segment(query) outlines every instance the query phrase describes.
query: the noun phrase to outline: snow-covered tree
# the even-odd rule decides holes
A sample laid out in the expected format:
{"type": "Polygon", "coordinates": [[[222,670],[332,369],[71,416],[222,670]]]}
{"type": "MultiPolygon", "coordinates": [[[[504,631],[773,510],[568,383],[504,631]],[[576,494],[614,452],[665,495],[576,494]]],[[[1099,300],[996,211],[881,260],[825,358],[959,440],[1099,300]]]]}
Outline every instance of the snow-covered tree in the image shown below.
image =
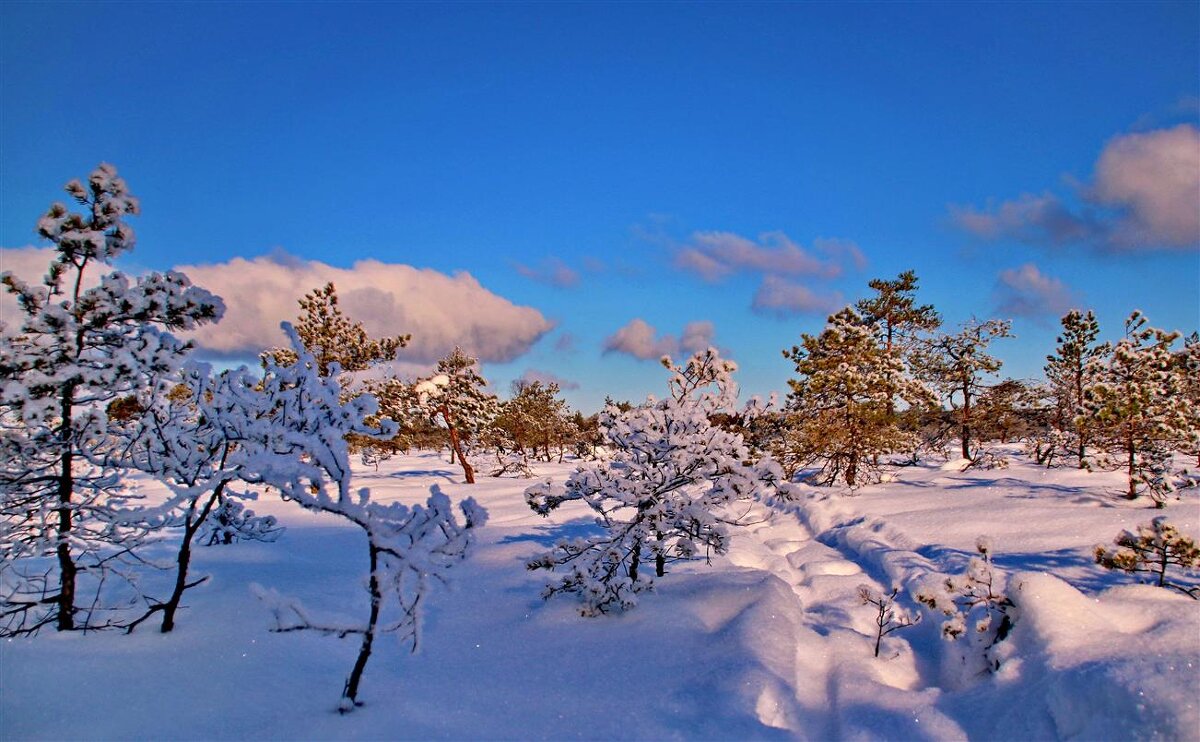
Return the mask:
{"type": "Polygon", "coordinates": [[[896,399],[910,405],[933,404],[933,395],[924,386],[908,377],[897,350],[890,351],[878,342],[873,330],[852,308],[847,307],[830,317],[826,328],[818,335],[802,335],[802,344],[784,353],[795,365],[799,378],[789,380],[787,426],[776,448],[779,458],[801,466],[820,460],[823,484],[831,484],[840,478],[852,489],[877,480],[879,472],[878,459],[880,455],[911,450],[919,444],[916,437],[899,429],[893,412],[896,399]]]}
{"type": "Polygon", "coordinates": [[[1089,418],[1084,403],[1084,390],[1093,383],[1094,361],[1104,357],[1109,351],[1108,345],[1095,343],[1099,333],[1099,324],[1091,309],[1084,314],[1074,309],[1061,318],[1063,330],[1056,340],[1056,352],[1048,356],[1045,372],[1055,403],[1053,421],[1054,428],[1068,440],[1073,454],[1078,458],[1078,468],[1087,467],[1087,446],[1089,442],[1089,418]]]}
{"type": "Polygon", "coordinates": [[[1125,334],[1106,357],[1092,359],[1090,374],[1094,380],[1084,390],[1084,406],[1096,427],[1093,439],[1103,448],[1102,463],[1120,465],[1127,474],[1126,497],[1131,500],[1147,493],[1159,507],[1164,506],[1166,497],[1174,488],[1171,454],[1180,442],[1197,435],[1190,427],[1188,402],[1171,347],[1180,335],[1148,326],[1148,320],[1136,310],[1125,322],[1125,334]]]}
{"type": "Polygon", "coordinates": [[[93,288],[84,289],[87,272],[103,268],[134,246],[135,237],[125,218],[138,213],[138,202],[112,166],[104,163],[91,173],[86,184],[74,179],[65,188],[84,213],[71,212],[65,204],[55,202],[37,224],[37,232],[52,243],[55,252],[41,285],[30,285],[6,271],[0,279],[19,304],[19,323],[5,328],[0,345],[0,551],[0,576],[6,631],[32,631],[51,622],[61,631],[89,625],[93,611],[78,604],[79,580],[101,581],[120,553],[129,551],[129,531],[116,525],[128,497],[111,465],[93,455],[106,438],[106,405],[176,368],[190,348],[167,331],[186,330],[220,319],[224,306],[217,297],[192,285],[181,272],[151,273],[133,280],[118,271],[105,274],[93,288]],[[57,563],[36,575],[17,566],[17,560],[52,555],[57,563]]]}
{"type": "Polygon", "coordinates": [[[1182,395],[1186,401],[1184,411],[1186,418],[1186,429],[1180,446],[1182,450],[1195,454],[1197,466],[1200,466],[1200,333],[1194,332],[1185,339],[1183,348],[1176,356],[1176,371],[1179,377],[1182,395]]]}
{"type": "Polygon", "coordinates": [[[327,621],[317,618],[299,602],[259,588],[259,594],[275,613],[275,632],[311,631],[343,637],[361,636],[360,650],[343,690],[341,709],[345,713],[358,705],[359,685],[378,633],[394,632],[415,651],[420,640],[421,614],[433,581],[444,580],[446,571],[465,557],[475,529],[486,521],[486,512],[469,497],[460,503],[464,522],[458,522],[448,497],[435,485],[423,506],[372,502],[368,489],[353,490],[347,435],[375,435],[387,437],[394,433],[390,422],[375,429],[366,422],[376,411],[375,399],[367,394],[345,401],[335,373],[323,374],[315,357],[307,351],[289,325],[284,324],[298,361],[285,366],[267,358],[260,391],[272,411],[268,425],[260,429],[268,438],[256,442],[248,464],[247,481],[275,487],[282,497],[306,509],[335,516],[355,525],[365,534],[369,569],[366,584],[370,605],[366,622],[327,621]]]}
{"type": "Polygon", "coordinates": [[[1182,534],[1163,516],[1152,519],[1150,524],[1140,524],[1136,533],[1125,530],[1114,539],[1115,549],[1109,549],[1099,544],[1095,549],[1095,561],[1106,568],[1121,570],[1131,574],[1144,573],[1152,575],[1156,585],[1177,590],[1195,599],[1200,599],[1200,586],[1195,579],[1182,581],[1173,574],[1168,578],[1168,571],[1194,572],[1200,565],[1200,548],[1193,539],[1182,534]]]}
{"type": "Polygon", "coordinates": [[[132,513],[142,521],[154,523],[158,528],[175,527],[181,532],[176,554],[174,588],[167,599],[150,601],[146,612],[128,625],[129,631],[161,611],[161,633],[172,631],[184,591],[201,584],[206,578],[188,579],[193,546],[207,538],[209,543],[228,543],[236,538],[273,540],[279,529],[270,517],[258,518],[240,502],[258,496],[242,482],[263,454],[260,447],[272,441],[275,411],[269,398],[260,390],[260,380],[243,368],[214,375],[206,364],[189,363],[178,376],[171,376],[137,395],[139,413],[110,428],[111,457],[123,466],[150,474],[164,483],[171,494],[167,501],[146,513],[132,513]]]}
{"type": "Polygon", "coordinates": [[[974,404],[985,387],[984,380],[988,374],[996,374],[1003,362],[985,352],[994,339],[1011,337],[1011,323],[1006,320],[989,320],[981,322],[973,319],[963,325],[958,332],[951,334],[943,333],[925,343],[919,352],[918,366],[923,377],[941,389],[954,413],[959,432],[962,458],[971,459],[971,444],[975,419],[974,404]]]}
{"type": "Polygon", "coordinates": [[[733,411],[737,392],[731,374],[737,367],[711,349],[694,355],[685,365],[675,366],[668,357],[662,361],[670,371],[670,397],[622,412],[610,405],[600,415],[600,425],[611,454],[610,460],[580,465],[563,485],[547,481],[525,489],[526,502],[543,517],[567,502],[579,501],[594,512],[602,532],[590,537],[561,541],[551,550],[529,561],[529,569],[562,570],[566,573],[548,585],[542,595],[547,598],[560,593],[579,594],[582,615],[592,616],[633,607],[639,593],[653,586],[648,563],[652,562],[654,575],[663,577],[667,563],[726,553],[731,527],[742,523],[736,504],[786,489],[779,467],[770,460],[753,460],[741,436],[711,425],[710,415],[733,411]]]}
{"type": "Polygon", "coordinates": [[[874,606],[875,614],[874,621],[876,628],[874,647],[874,656],[878,658],[883,638],[896,631],[916,625],[921,621],[920,613],[911,613],[896,605],[896,599],[900,592],[900,587],[894,586],[890,592],[877,591],[868,584],[858,585],[857,593],[862,604],[874,606]]]}
{"type": "MultiPolygon", "coordinates": [[[[412,335],[402,335],[376,339],[369,336],[361,322],[350,319],[343,314],[334,284],[330,281],[325,286],[312,291],[299,300],[301,312],[295,327],[303,345],[313,353],[322,374],[328,374],[335,363],[343,374],[366,370],[376,363],[394,361],[397,351],[407,346],[412,335]]],[[[274,348],[266,352],[283,364],[295,363],[296,355],[290,348],[274,348]]]]}
{"type": "Polygon", "coordinates": [[[495,396],[485,391],[488,382],[476,371],[477,359],[468,356],[458,347],[453,352],[438,362],[435,375],[418,381],[413,387],[413,398],[418,409],[429,419],[440,425],[449,439],[453,459],[457,458],[468,484],[475,484],[474,470],[467,455],[470,441],[484,429],[496,415],[499,403],[495,396]]]}

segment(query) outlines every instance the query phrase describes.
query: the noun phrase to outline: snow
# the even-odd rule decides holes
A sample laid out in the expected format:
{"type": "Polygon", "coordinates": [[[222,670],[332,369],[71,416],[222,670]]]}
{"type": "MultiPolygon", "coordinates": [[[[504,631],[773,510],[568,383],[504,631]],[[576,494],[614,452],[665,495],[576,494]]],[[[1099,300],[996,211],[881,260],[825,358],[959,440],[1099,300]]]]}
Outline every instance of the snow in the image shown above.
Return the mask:
{"type": "MultiPolygon", "coordinates": [[[[358,640],[269,631],[271,615],[250,590],[253,583],[300,599],[315,615],[361,615],[366,612],[364,536],[354,526],[267,495],[254,504],[257,514],[274,516],[287,529],[275,543],[248,542],[196,550],[194,574],[212,574],[211,582],[188,592],[174,633],[161,635],[148,623],[134,633],[42,634],[0,643],[0,739],[576,739],[1193,739],[1200,727],[1200,605],[1187,597],[1094,565],[1092,548],[1164,513],[1186,535],[1200,534],[1200,491],[1185,490],[1162,511],[1120,498],[1121,474],[1037,468],[1012,447],[1009,469],[962,472],[937,460],[892,471],[895,480],[846,492],[798,484],[799,498],[733,532],[728,555],[674,566],[629,613],[584,619],[572,599],[539,597],[548,575],[523,565],[559,539],[594,534],[594,515],[579,502],[567,502],[544,519],[531,511],[522,494],[530,480],[481,478],[476,486],[463,485],[459,469],[431,452],[397,456],[370,467],[355,464],[354,487],[369,487],[375,502],[422,503],[435,484],[454,502],[473,496],[490,516],[476,534],[473,550],[428,597],[422,648],[415,655],[388,634],[381,636],[362,682],[362,709],[339,716],[337,698],[357,650],[358,640]],[[946,667],[966,645],[939,638],[939,615],[885,637],[879,659],[873,658],[875,609],[857,596],[863,583],[878,592],[900,585],[899,607],[915,610],[907,591],[924,576],[963,573],[981,535],[989,539],[995,567],[1004,573],[1016,620],[1012,634],[995,648],[1002,664],[996,673],[954,679],[946,667]]],[[[577,463],[534,464],[538,477],[563,482],[577,463]]]]}

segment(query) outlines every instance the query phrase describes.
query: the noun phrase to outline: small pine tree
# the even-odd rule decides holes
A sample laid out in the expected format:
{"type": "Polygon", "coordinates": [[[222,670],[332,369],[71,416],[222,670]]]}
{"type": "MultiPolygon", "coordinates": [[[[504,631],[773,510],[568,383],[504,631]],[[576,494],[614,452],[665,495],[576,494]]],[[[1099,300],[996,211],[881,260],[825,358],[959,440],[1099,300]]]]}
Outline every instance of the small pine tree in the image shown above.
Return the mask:
{"type": "MultiPolygon", "coordinates": [[[[855,307],[865,323],[874,328],[886,354],[898,357],[907,362],[922,334],[936,331],[941,326],[941,318],[932,305],[917,305],[915,297],[918,286],[918,278],[912,269],[899,274],[895,280],[874,279],[869,282],[869,287],[877,292],[875,296],[857,302],[855,307]]],[[[889,414],[894,413],[894,402],[889,402],[889,414]]]]}
{"type": "Polygon", "coordinates": [[[920,351],[918,364],[921,376],[941,388],[954,412],[960,436],[962,458],[971,459],[973,429],[976,417],[974,405],[985,387],[983,381],[986,375],[997,373],[1002,365],[1001,361],[985,352],[994,339],[1011,337],[1011,323],[1006,320],[989,320],[982,322],[970,320],[955,334],[943,334],[924,344],[920,351]]]}
{"type": "Polygon", "coordinates": [[[442,426],[449,440],[453,459],[457,459],[463,471],[467,484],[475,484],[475,473],[467,455],[470,441],[491,423],[498,411],[498,399],[484,390],[488,382],[476,371],[477,359],[468,356],[458,347],[439,362],[436,375],[416,382],[412,388],[411,399],[424,416],[442,426]]]}
{"type": "Polygon", "coordinates": [[[920,622],[921,614],[911,614],[896,607],[896,599],[900,591],[900,587],[893,587],[890,593],[878,592],[866,584],[858,586],[858,595],[863,605],[872,605],[876,610],[875,620],[876,632],[874,647],[874,656],[878,658],[883,638],[896,631],[913,626],[920,622]]]}
{"type": "Polygon", "coordinates": [[[1076,310],[1072,310],[1060,319],[1064,331],[1056,338],[1056,354],[1049,355],[1044,369],[1054,401],[1053,427],[1069,438],[1080,469],[1088,467],[1086,454],[1090,433],[1089,417],[1085,405],[1084,392],[1094,381],[1095,360],[1104,357],[1109,351],[1108,343],[1096,344],[1100,325],[1091,309],[1084,314],[1076,310]]]}
{"type": "Polygon", "coordinates": [[[802,462],[822,460],[822,480],[829,485],[841,477],[852,489],[877,479],[879,455],[910,450],[917,446],[916,437],[900,430],[892,413],[893,400],[899,399],[910,405],[933,403],[932,394],[920,384],[908,378],[898,355],[878,343],[872,329],[852,308],[847,307],[830,317],[826,329],[818,336],[803,334],[801,344],[784,353],[794,363],[800,378],[789,380],[787,427],[776,449],[780,457],[802,462]]]}
{"type": "MultiPolygon", "coordinates": [[[[340,307],[335,285],[330,281],[325,286],[312,291],[299,300],[301,313],[294,328],[305,347],[314,354],[321,374],[328,375],[335,364],[342,373],[362,372],[377,363],[394,361],[397,351],[407,346],[411,338],[409,334],[377,339],[369,337],[361,322],[352,320],[344,315],[340,307]]],[[[266,352],[278,362],[288,364],[296,362],[296,354],[291,348],[274,348],[266,352]]]]}
{"type": "Polygon", "coordinates": [[[1095,380],[1085,388],[1085,409],[1096,425],[1095,440],[1104,448],[1103,463],[1120,465],[1127,475],[1126,498],[1132,500],[1148,494],[1159,508],[1165,506],[1166,496],[1174,489],[1171,454],[1180,441],[1191,436],[1187,401],[1171,347],[1179,335],[1148,326],[1147,318],[1135,310],[1126,322],[1126,333],[1106,357],[1091,360],[1090,370],[1095,380]]]}
{"type": "Polygon", "coordinates": [[[752,460],[741,436],[711,425],[710,418],[719,411],[731,412],[737,393],[730,374],[737,368],[711,349],[693,356],[684,366],[674,366],[668,357],[662,362],[672,372],[669,398],[624,411],[609,405],[600,416],[600,425],[612,454],[610,461],[580,465],[562,486],[548,481],[525,489],[526,502],[536,512],[544,517],[568,501],[579,501],[593,510],[604,532],[591,537],[560,541],[553,549],[528,562],[528,569],[566,570],[566,574],[546,587],[542,597],[571,592],[580,596],[583,616],[594,616],[635,606],[638,594],[652,587],[653,580],[643,563],[653,560],[655,576],[663,577],[667,563],[727,552],[731,526],[742,524],[728,506],[786,488],[777,465],[768,460],[752,460]]]}
{"type": "Polygon", "coordinates": [[[1182,535],[1174,525],[1168,523],[1165,517],[1160,516],[1152,520],[1150,524],[1139,525],[1136,534],[1125,530],[1113,540],[1118,549],[1106,549],[1102,544],[1095,547],[1096,562],[1108,569],[1121,570],[1131,574],[1144,573],[1152,575],[1157,586],[1177,590],[1195,599],[1200,599],[1200,585],[1181,582],[1173,576],[1168,579],[1168,570],[1173,567],[1185,570],[1195,570],[1200,564],[1200,549],[1193,538],[1182,535]]]}

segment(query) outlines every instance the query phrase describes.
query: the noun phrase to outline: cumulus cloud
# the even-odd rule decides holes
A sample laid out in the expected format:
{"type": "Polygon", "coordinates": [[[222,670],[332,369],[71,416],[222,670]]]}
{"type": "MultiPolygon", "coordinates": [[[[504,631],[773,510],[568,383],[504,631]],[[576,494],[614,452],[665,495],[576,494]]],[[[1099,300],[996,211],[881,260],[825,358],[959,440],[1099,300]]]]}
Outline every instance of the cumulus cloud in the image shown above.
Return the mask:
{"type": "Polygon", "coordinates": [[[776,276],[766,276],[760,285],[752,301],[752,309],[759,314],[769,314],[781,317],[803,314],[828,314],[843,305],[843,297],[837,292],[824,294],[815,292],[807,287],[776,276]]]}
{"type": "Polygon", "coordinates": [[[781,275],[811,275],[829,278],[842,274],[846,262],[858,268],[865,266],[865,256],[852,241],[833,239],[817,239],[813,247],[825,257],[816,255],[797,244],[781,231],[762,233],[756,241],[731,232],[712,231],[693,233],[688,242],[675,250],[674,265],[680,269],[695,273],[707,281],[715,282],[734,274],[744,272],[781,275]]]}
{"type": "Polygon", "coordinates": [[[519,274],[536,282],[562,288],[569,288],[578,284],[580,277],[578,272],[555,257],[544,262],[538,267],[532,267],[519,263],[513,263],[514,268],[519,274]]]}
{"type": "Polygon", "coordinates": [[[527,368],[517,381],[527,383],[540,382],[544,385],[557,384],[561,390],[577,390],[581,386],[577,383],[560,377],[550,372],[531,368],[527,368]]]}
{"type": "Polygon", "coordinates": [[[517,305],[483,287],[474,277],[464,271],[451,276],[434,270],[370,260],[359,261],[349,268],[338,268],[316,261],[298,259],[283,253],[249,260],[238,257],[226,263],[180,266],[193,282],[223,297],[228,308],[222,322],[193,332],[192,339],[204,350],[233,357],[247,356],[282,342],[279,322],[294,319],[299,311],[297,301],[306,293],[331,281],[336,285],[342,309],[347,316],[360,321],[373,337],[412,333],[412,341],[400,355],[402,361],[421,364],[435,361],[458,346],[485,362],[505,362],[518,357],[554,326],[535,308],[517,305]]]}
{"type": "Polygon", "coordinates": [[[1200,245],[1200,130],[1188,123],[1171,128],[1117,136],[1107,143],[1096,163],[1092,182],[1079,189],[1083,206],[1075,210],[1053,193],[1025,194],[1016,199],[990,203],[984,210],[969,206],[950,206],[951,221],[966,232],[985,239],[1011,239],[1031,244],[1063,245],[1082,242],[1107,250],[1170,248],[1193,249],[1200,245]]]}
{"type": "Polygon", "coordinates": [[[1079,304],[1072,291],[1060,280],[1042,273],[1038,267],[1029,262],[1017,268],[1005,270],[999,274],[995,291],[996,313],[1014,316],[1032,317],[1061,316],[1079,304]]]}
{"type": "Polygon", "coordinates": [[[680,337],[660,333],[652,326],[640,318],[635,318],[604,341],[604,353],[623,353],[642,360],[656,360],[665,355],[676,357],[695,353],[704,350],[713,345],[714,327],[712,323],[707,321],[689,322],[684,328],[680,337]]]}

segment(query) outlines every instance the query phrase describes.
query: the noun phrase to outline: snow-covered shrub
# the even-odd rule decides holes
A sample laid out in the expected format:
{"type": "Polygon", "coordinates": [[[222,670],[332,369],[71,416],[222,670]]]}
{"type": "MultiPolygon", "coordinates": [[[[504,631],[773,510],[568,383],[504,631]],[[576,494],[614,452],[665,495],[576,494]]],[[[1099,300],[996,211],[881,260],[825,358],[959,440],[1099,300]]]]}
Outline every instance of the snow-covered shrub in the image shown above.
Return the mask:
{"type": "Polygon", "coordinates": [[[1106,568],[1120,570],[1130,573],[1145,573],[1151,575],[1158,586],[1177,590],[1195,599],[1200,599],[1200,584],[1196,584],[1195,570],[1200,566],[1200,549],[1193,538],[1183,535],[1161,515],[1147,524],[1139,525],[1136,533],[1125,530],[1114,539],[1114,544],[1119,548],[1111,549],[1098,544],[1095,549],[1095,561],[1106,568]],[[1168,578],[1168,571],[1171,567],[1192,574],[1192,579],[1181,580],[1173,574],[1168,578]]]}
{"type": "Polygon", "coordinates": [[[444,580],[446,571],[465,557],[475,529],[485,522],[488,514],[470,497],[460,503],[463,521],[457,521],[449,498],[435,485],[423,506],[372,502],[367,488],[352,490],[347,435],[390,437],[395,431],[390,421],[376,430],[365,422],[377,411],[375,399],[367,394],[343,401],[335,367],[329,375],[321,375],[317,361],[302,345],[289,324],[283,324],[298,361],[283,366],[268,357],[260,387],[271,408],[268,444],[257,449],[253,479],[276,488],[283,498],[306,509],[339,517],[362,529],[366,539],[369,568],[366,584],[371,606],[366,621],[316,621],[299,602],[260,588],[257,593],[269,604],[276,618],[274,630],[284,632],[310,630],[342,637],[353,635],[362,637],[358,656],[344,687],[340,709],[345,713],[358,705],[358,688],[377,634],[382,631],[395,633],[415,649],[419,645],[422,607],[427,603],[432,582],[444,580]]]}
{"type": "Polygon", "coordinates": [[[726,553],[731,527],[741,522],[729,506],[786,488],[779,467],[769,460],[752,460],[741,436],[711,425],[709,416],[722,411],[731,412],[736,402],[736,388],[730,374],[737,368],[711,348],[692,357],[684,366],[674,366],[668,357],[662,362],[670,371],[670,398],[623,411],[609,405],[599,419],[611,456],[607,461],[586,463],[575,470],[563,486],[547,481],[525,489],[526,502],[543,517],[567,502],[578,501],[591,508],[603,533],[592,537],[561,541],[551,550],[529,561],[528,569],[563,570],[567,573],[547,586],[542,595],[547,598],[559,593],[576,593],[582,601],[581,614],[591,616],[634,607],[638,594],[653,586],[647,567],[652,559],[654,575],[664,576],[666,563],[726,553]]]}
{"type": "Polygon", "coordinates": [[[983,470],[1008,469],[1010,463],[1008,458],[989,449],[977,450],[975,457],[972,459],[963,467],[963,471],[974,469],[983,470]]]}
{"type": "Polygon", "coordinates": [[[52,623],[60,630],[97,627],[97,610],[107,608],[100,587],[135,550],[144,527],[129,522],[124,512],[133,500],[119,474],[118,465],[100,450],[107,442],[107,406],[178,367],[191,347],[168,332],[189,330],[222,317],[223,302],[176,272],[146,274],[133,280],[120,272],[106,273],[93,288],[86,288],[90,269],[106,267],[135,244],[134,232],[124,219],[139,212],[138,201],[111,165],[101,163],[84,183],[73,179],[65,188],[84,213],[71,213],[63,203],[54,203],[36,225],[39,235],[52,243],[54,254],[41,285],[30,285],[6,271],[0,280],[18,302],[17,316],[10,319],[0,346],[0,612],[0,633],[31,632],[52,623]]]}
{"type": "Polygon", "coordinates": [[[896,606],[895,600],[900,592],[900,587],[894,586],[890,592],[886,593],[874,590],[871,586],[864,584],[858,587],[857,593],[863,605],[872,605],[875,609],[875,624],[877,628],[874,646],[874,656],[878,658],[882,641],[884,637],[898,630],[916,625],[921,619],[921,615],[917,613],[911,613],[896,606]]]}
{"type": "Polygon", "coordinates": [[[1006,594],[1005,577],[992,564],[992,545],[990,539],[981,536],[976,543],[977,556],[971,558],[965,571],[960,575],[932,575],[920,581],[913,592],[914,599],[946,617],[941,628],[942,638],[952,641],[966,637],[970,650],[962,658],[965,663],[979,665],[978,671],[993,671],[999,668],[999,661],[992,649],[1007,637],[1013,625],[1012,602],[1006,594]]]}
{"type": "Polygon", "coordinates": [[[246,508],[242,502],[231,498],[223,498],[216,507],[197,535],[197,543],[209,546],[221,544],[226,545],[241,541],[275,542],[284,530],[273,515],[257,516],[254,511],[246,508]]]}

